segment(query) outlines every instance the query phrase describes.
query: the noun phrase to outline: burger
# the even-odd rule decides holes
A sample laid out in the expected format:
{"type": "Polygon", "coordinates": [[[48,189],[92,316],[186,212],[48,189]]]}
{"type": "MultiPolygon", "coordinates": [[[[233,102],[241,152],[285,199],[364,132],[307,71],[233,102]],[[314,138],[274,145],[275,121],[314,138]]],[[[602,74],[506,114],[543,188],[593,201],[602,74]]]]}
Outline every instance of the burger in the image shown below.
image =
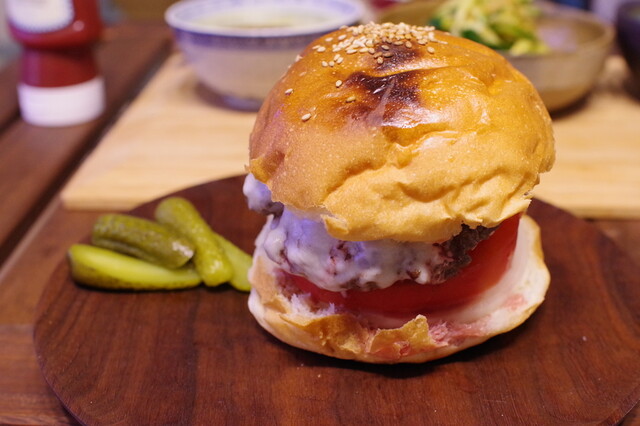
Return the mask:
{"type": "Polygon", "coordinates": [[[541,248],[539,226],[526,214],[539,174],[550,169],[554,161],[554,142],[550,117],[532,84],[496,52],[479,44],[426,27],[374,23],[340,29],[311,43],[274,87],[260,109],[250,140],[250,156],[244,190],[250,207],[268,216],[257,242],[249,277],[253,287],[248,302],[251,313],[265,330],[289,345],[334,357],[374,363],[422,362],[443,357],[508,331],[524,322],[543,301],[550,279],[541,248]]]}

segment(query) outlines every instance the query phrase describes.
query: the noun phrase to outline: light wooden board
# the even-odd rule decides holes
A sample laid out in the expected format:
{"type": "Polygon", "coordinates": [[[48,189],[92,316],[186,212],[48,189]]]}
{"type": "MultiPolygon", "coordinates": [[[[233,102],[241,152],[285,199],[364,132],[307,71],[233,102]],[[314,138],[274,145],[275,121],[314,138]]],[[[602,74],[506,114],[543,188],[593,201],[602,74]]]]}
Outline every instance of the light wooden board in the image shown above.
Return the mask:
{"type": "Polygon", "coordinates": [[[143,202],[183,188],[216,179],[243,173],[248,154],[248,140],[255,118],[255,113],[234,111],[218,105],[212,95],[199,85],[190,68],[179,54],[174,54],[168,60],[105,136],[63,190],[62,197],[66,207],[81,209],[128,209],[143,202]]]}
{"type": "MultiPolygon", "coordinates": [[[[243,173],[248,154],[248,139],[256,114],[230,110],[221,106],[197,84],[195,76],[179,54],[175,54],[167,62],[104,138],[64,189],[62,196],[67,208],[120,210],[130,208],[168,193],[208,181],[243,173]]],[[[576,110],[554,119],[558,162],[551,173],[543,175],[541,185],[534,190],[536,196],[582,216],[620,218],[640,217],[640,102],[629,95],[623,86],[627,71],[621,57],[613,56],[609,60],[600,82],[588,100],[576,110]]]]}
{"type": "Polygon", "coordinates": [[[618,56],[612,56],[607,61],[605,70],[598,84],[586,103],[574,111],[563,116],[554,118],[554,128],[556,139],[557,160],[553,170],[542,177],[541,185],[534,191],[537,196],[583,217],[602,218],[640,218],[640,100],[631,96],[625,88],[628,71],[623,59],[618,56]]]}

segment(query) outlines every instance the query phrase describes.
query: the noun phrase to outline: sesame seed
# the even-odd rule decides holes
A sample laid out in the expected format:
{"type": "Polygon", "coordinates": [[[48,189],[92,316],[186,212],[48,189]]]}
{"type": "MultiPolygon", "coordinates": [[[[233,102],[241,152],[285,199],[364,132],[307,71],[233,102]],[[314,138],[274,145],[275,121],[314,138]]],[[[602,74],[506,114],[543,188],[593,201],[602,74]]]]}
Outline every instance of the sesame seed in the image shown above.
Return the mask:
{"type": "Polygon", "coordinates": [[[357,99],[356,98],[354,95],[352,95],[350,96],[346,99],[347,104],[348,103],[353,102],[357,99]]]}
{"type": "Polygon", "coordinates": [[[309,113],[305,114],[301,117],[302,122],[303,121],[304,122],[308,121],[311,117],[311,114],[309,113]]]}
{"type": "MultiPolygon", "coordinates": [[[[330,49],[334,53],[332,61],[320,61],[323,67],[334,67],[344,61],[343,55],[361,54],[370,53],[378,64],[382,64],[385,58],[393,56],[393,46],[401,46],[411,49],[426,45],[432,41],[440,43],[443,41],[435,39],[434,28],[416,26],[405,24],[396,24],[386,23],[380,24],[370,23],[356,26],[344,27],[343,32],[336,36],[331,36],[324,39],[327,43],[336,40],[334,44],[320,45],[313,46],[313,50],[320,53],[330,49]]],[[[435,52],[431,46],[426,47],[430,54],[435,52]]]]}
{"type": "Polygon", "coordinates": [[[288,89],[284,92],[286,95],[292,94],[290,93],[293,93],[293,88],[290,88],[288,89]]]}
{"type": "Polygon", "coordinates": [[[431,46],[428,46],[427,48],[427,52],[431,54],[435,53],[435,49],[431,46]]]}
{"type": "Polygon", "coordinates": [[[338,88],[341,87],[343,83],[342,80],[338,80],[335,82],[335,86],[338,88]]]}

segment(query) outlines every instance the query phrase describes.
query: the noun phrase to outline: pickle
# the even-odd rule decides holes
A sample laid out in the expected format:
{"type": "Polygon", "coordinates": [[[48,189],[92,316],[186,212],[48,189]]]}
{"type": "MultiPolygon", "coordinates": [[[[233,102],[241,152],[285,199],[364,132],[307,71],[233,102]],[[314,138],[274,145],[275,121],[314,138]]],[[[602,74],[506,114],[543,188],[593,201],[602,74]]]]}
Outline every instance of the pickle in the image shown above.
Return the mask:
{"type": "Polygon", "coordinates": [[[233,275],[233,268],[216,235],[192,204],[184,198],[178,197],[171,197],[160,202],[155,211],[155,216],[157,221],[172,228],[180,234],[190,240],[195,245],[195,253],[192,260],[198,273],[206,285],[213,287],[229,281],[233,275]]]}
{"type": "Polygon", "coordinates": [[[194,248],[190,241],[167,227],[156,222],[133,216],[121,214],[107,214],[98,218],[93,228],[92,241],[94,245],[133,256],[168,268],[178,268],[186,264],[194,256],[194,248]]]}
{"type": "Polygon", "coordinates": [[[73,244],[68,251],[72,276],[76,281],[89,286],[114,290],[170,290],[188,288],[197,286],[202,280],[193,267],[189,265],[176,269],[170,269],[129,256],[106,249],[84,244],[73,244]]]}
{"type": "Polygon", "coordinates": [[[251,285],[248,279],[248,271],[252,264],[252,257],[241,249],[229,241],[219,234],[215,234],[218,239],[218,241],[227,255],[233,269],[233,275],[229,282],[235,289],[247,292],[251,290],[251,285]]]}

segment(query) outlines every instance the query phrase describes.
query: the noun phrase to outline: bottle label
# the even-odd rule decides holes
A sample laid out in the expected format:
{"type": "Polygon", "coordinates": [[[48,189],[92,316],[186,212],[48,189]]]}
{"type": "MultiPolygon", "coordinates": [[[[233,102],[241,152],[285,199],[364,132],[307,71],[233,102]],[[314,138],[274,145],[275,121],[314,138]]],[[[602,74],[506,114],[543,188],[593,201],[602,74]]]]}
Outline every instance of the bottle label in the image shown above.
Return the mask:
{"type": "Polygon", "coordinates": [[[42,33],[55,31],[66,27],[73,21],[74,15],[74,9],[72,0],[6,0],[6,9],[7,17],[15,27],[25,32],[36,33],[42,33]]]}

